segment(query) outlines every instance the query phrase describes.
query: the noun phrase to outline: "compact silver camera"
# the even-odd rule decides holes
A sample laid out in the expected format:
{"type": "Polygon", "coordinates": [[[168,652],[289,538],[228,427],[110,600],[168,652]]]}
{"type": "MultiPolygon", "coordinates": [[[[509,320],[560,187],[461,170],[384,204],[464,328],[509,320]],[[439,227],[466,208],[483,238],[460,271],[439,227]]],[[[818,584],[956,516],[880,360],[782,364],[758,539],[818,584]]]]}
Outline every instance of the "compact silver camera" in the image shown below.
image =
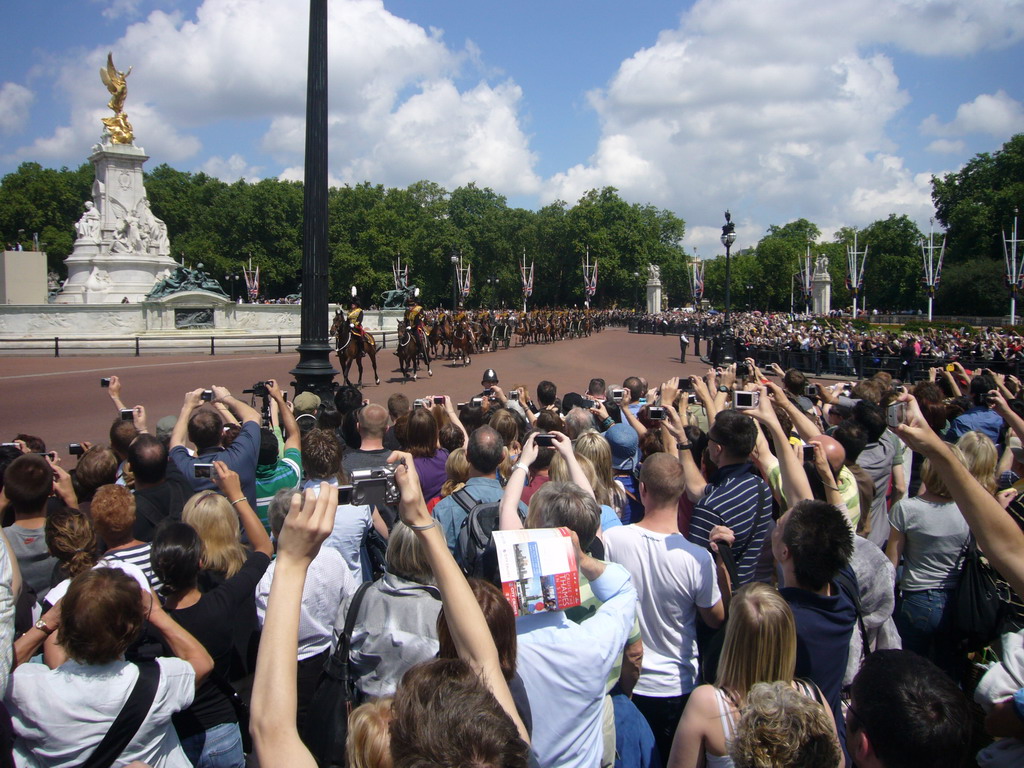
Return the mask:
{"type": "Polygon", "coordinates": [[[378,507],[382,505],[395,505],[400,499],[400,494],[395,477],[395,472],[400,462],[392,464],[369,468],[353,470],[350,474],[351,478],[351,504],[359,506],[365,505],[378,507]]]}

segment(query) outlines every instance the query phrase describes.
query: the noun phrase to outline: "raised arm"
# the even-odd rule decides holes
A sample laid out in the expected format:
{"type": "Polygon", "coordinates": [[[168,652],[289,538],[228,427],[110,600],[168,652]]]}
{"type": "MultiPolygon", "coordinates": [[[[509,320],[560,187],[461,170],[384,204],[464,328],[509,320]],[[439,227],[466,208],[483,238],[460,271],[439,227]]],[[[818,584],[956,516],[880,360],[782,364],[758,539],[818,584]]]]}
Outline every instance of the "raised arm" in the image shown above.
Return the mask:
{"type": "Polygon", "coordinates": [[[772,399],[768,397],[766,387],[761,386],[758,406],[748,412],[754,419],[765,425],[771,435],[780,469],[783,493],[789,506],[801,500],[813,498],[803,467],[791,448],[788,436],[784,431],[772,406],[772,399]]]}
{"type": "Polygon", "coordinates": [[[399,508],[401,519],[417,536],[433,572],[436,584],[441,594],[445,614],[459,657],[471,665],[491,691],[502,708],[515,724],[522,739],[529,744],[529,735],[518,713],[501,669],[498,652],[482,611],[464,575],[449,551],[446,539],[441,529],[426,509],[419,481],[411,455],[395,452],[389,458],[389,463],[403,459],[405,464],[397,469],[396,477],[401,493],[399,508]]]}
{"type": "Polygon", "coordinates": [[[296,723],[297,701],[297,658],[299,623],[302,594],[308,567],[333,528],[337,504],[337,489],[326,483],[321,483],[319,495],[309,488],[302,497],[295,493],[278,542],[278,554],[261,637],[252,694],[251,728],[259,764],[265,768],[316,768],[317,763],[299,736],[296,723]]]}
{"type": "Polygon", "coordinates": [[[122,385],[118,376],[109,376],[109,384],[107,388],[107,392],[112,401],[115,408],[119,411],[126,409],[121,397],[121,389],[122,385]]]}
{"type": "Polygon", "coordinates": [[[769,382],[767,386],[773,394],[774,402],[785,410],[802,440],[807,441],[821,434],[819,426],[788,398],[783,389],[773,382],[769,382]]]}
{"type": "Polygon", "coordinates": [[[182,407],[172,432],[169,445],[172,449],[178,446],[184,446],[186,441],[188,422],[193,411],[203,403],[201,397],[204,390],[200,388],[186,393],[182,407]]]}
{"type": "Polygon", "coordinates": [[[665,405],[665,409],[668,417],[663,423],[664,430],[669,435],[666,446],[667,453],[678,458],[683,468],[685,487],[688,498],[695,503],[704,495],[707,483],[693,457],[689,442],[686,438],[681,418],[675,408],[671,405],[665,405]],[[677,449],[677,442],[683,446],[681,450],[677,449]]]}
{"type": "Polygon", "coordinates": [[[285,439],[285,448],[301,449],[301,433],[292,411],[289,407],[276,380],[271,379],[267,381],[269,394],[277,405],[278,416],[280,420],[285,439]]]}
{"type": "Polygon", "coordinates": [[[229,390],[221,386],[213,386],[212,389],[215,402],[223,404],[232,411],[241,423],[252,422],[259,424],[261,420],[260,413],[251,406],[235,397],[231,394],[229,390]]]}
{"type": "Polygon", "coordinates": [[[537,433],[531,433],[527,438],[524,444],[518,460],[513,466],[510,476],[506,483],[499,506],[499,530],[518,530],[524,527],[518,511],[523,489],[529,477],[529,466],[536,458],[538,454],[538,449],[535,443],[535,437],[537,433]]]}
{"type": "Polygon", "coordinates": [[[444,394],[444,409],[451,423],[458,427],[463,435],[463,448],[467,447],[468,443],[468,434],[464,426],[461,421],[457,411],[453,404],[450,396],[444,394]]]}
{"type": "Polygon", "coordinates": [[[264,553],[270,558],[273,554],[273,544],[264,526],[250,505],[242,490],[238,474],[232,470],[222,461],[214,461],[214,475],[212,479],[224,496],[228,499],[239,518],[248,539],[254,551],[264,553]]]}
{"type": "Polygon", "coordinates": [[[908,420],[895,431],[913,450],[918,451],[931,460],[933,466],[942,476],[954,500],[967,522],[979,545],[995,568],[1019,595],[1024,589],[1024,534],[995,497],[983,488],[967,469],[951,452],[946,444],[929,426],[922,415],[916,400],[907,393],[899,398],[908,405],[908,420]]]}

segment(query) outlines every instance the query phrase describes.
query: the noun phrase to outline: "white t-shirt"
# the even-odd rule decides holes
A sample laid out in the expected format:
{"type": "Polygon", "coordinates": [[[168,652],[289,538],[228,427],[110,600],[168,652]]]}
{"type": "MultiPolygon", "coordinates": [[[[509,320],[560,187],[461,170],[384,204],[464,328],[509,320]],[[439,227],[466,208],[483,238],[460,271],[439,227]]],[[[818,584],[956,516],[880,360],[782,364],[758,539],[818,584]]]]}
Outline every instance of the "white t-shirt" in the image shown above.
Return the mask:
{"type": "MultiPolygon", "coordinates": [[[[152,588],[144,572],[141,568],[132,563],[114,558],[101,558],[92,569],[109,568],[121,570],[136,580],[142,590],[150,592],[152,588]]],[[[71,579],[65,579],[50,590],[45,599],[50,605],[54,605],[64,597],[71,583],[71,579]]]]}
{"type": "MultiPolygon", "coordinates": [[[[20,767],[74,768],[84,762],[99,744],[127,700],[138,678],[138,667],[123,660],[103,665],[86,665],[70,660],[54,670],[38,663],[22,664],[14,670],[5,700],[11,715],[16,735],[14,750],[15,764],[20,767]]],[[[195,674],[191,665],[177,657],[157,658],[160,669],[159,683],[153,703],[139,730],[119,759],[114,762],[114,768],[140,761],[154,768],[191,768],[191,764],[181,747],[170,717],[191,705],[195,690],[195,674]]]]}
{"type": "Polygon", "coordinates": [[[690,542],[680,533],[667,534],[652,532],[634,524],[610,529],[603,533],[607,559],[622,565],[628,570],[638,593],[639,613],[644,649],[641,674],[634,691],[642,695],[657,697],[681,696],[693,690],[697,675],[696,608],[712,608],[721,599],[714,563],[709,551],[690,542]]]}

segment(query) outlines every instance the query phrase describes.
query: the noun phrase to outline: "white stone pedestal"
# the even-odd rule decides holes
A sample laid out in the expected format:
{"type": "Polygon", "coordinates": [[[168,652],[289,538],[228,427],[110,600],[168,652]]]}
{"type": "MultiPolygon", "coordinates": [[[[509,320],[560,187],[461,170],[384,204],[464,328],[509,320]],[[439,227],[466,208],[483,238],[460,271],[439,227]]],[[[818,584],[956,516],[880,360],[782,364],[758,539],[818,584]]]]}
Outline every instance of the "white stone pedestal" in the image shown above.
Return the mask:
{"type": "Polygon", "coordinates": [[[648,280],[646,288],[647,310],[647,314],[656,314],[662,312],[662,284],[660,279],[652,278],[648,280]]]}
{"type": "Polygon", "coordinates": [[[90,159],[95,169],[92,202],[95,213],[88,212],[77,225],[79,230],[72,255],[66,260],[69,276],[55,303],[70,304],[118,303],[125,298],[134,303],[142,301],[157,281],[171,272],[178,264],[171,258],[166,226],[151,213],[143,182],[143,164],[148,158],[141,147],[106,143],[95,146],[90,159]]]}
{"type": "Polygon", "coordinates": [[[45,304],[47,300],[47,259],[44,251],[3,251],[0,263],[0,304],[15,305],[45,304]]]}
{"type": "Polygon", "coordinates": [[[812,307],[814,315],[827,315],[831,309],[831,276],[826,272],[816,272],[812,278],[812,307]]]}

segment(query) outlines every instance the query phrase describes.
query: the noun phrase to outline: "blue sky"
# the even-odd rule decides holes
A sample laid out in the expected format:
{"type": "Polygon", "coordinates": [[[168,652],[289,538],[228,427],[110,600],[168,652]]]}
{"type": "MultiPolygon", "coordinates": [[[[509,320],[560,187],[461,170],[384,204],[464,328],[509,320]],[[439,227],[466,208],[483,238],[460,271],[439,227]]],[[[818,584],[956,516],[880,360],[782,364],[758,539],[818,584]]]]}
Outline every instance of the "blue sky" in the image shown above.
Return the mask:
{"type": "MultiPolygon", "coordinates": [[[[1024,131],[1024,4],[1019,0],[711,0],[692,2],[458,2],[454,0],[330,0],[331,178],[334,183],[370,182],[400,187],[425,177],[450,189],[473,180],[508,197],[510,204],[535,208],[560,198],[573,204],[588,188],[615,185],[626,199],[670,209],[687,221],[686,245],[713,256],[725,207],[734,212],[740,246],[755,243],[767,227],[805,216],[826,232],[905,212],[927,230],[931,174],[955,170],[977,152],[994,151],[1013,134],[1024,131]]],[[[307,2],[299,0],[5,0],[5,55],[0,62],[0,174],[29,159],[51,166],[80,164],[98,139],[107,96],[96,72],[110,49],[120,69],[133,65],[126,110],[151,161],[226,179],[301,178],[307,2]]]]}

